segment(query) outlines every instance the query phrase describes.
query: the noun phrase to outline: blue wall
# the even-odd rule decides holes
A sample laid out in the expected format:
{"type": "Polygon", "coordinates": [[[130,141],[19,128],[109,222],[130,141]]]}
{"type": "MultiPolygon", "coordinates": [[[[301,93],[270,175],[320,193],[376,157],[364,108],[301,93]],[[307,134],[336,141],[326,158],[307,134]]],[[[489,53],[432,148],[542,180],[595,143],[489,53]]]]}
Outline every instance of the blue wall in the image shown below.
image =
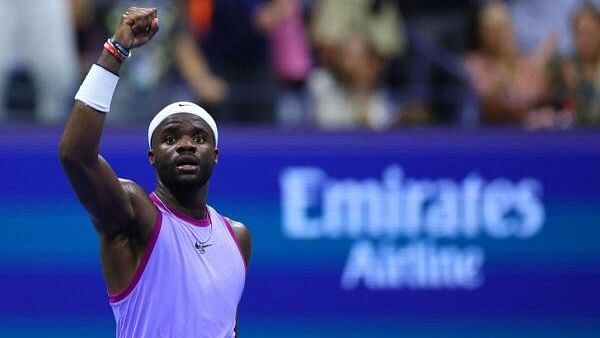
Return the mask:
{"type": "MultiPolygon", "coordinates": [[[[253,233],[254,253],[240,310],[240,329],[243,337],[479,337],[596,337],[600,329],[600,178],[600,134],[596,132],[562,133],[526,133],[514,131],[401,131],[394,134],[290,132],[255,129],[226,129],[222,130],[221,157],[211,184],[210,203],[224,214],[246,223],[253,233]]],[[[60,131],[18,128],[0,130],[0,289],[4,292],[0,305],[0,337],[108,337],[114,334],[114,326],[99,268],[97,239],[85,211],[79,206],[57,162],[56,147],[60,131]]],[[[145,130],[109,130],[103,139],[102,152],[120,176],[134,179],[151,192],[155,178],[146,158],[145,130]]]]}

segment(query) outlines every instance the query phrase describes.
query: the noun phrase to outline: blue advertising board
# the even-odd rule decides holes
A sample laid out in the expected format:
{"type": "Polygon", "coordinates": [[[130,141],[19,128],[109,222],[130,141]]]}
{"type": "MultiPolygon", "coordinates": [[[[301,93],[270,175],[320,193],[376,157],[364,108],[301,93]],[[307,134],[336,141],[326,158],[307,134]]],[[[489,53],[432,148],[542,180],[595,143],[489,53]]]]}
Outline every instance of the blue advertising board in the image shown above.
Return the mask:
{"type": "MultiPolygon", "coordinates": [[[[591,131],[572,133],[531,133],[507,130],[404,130],[392,133],[349,132],[337,133],[225,128],[221,133],[220,158],[210,186],[210,204],[224,214],[245,223],[253,233],[254,251],[240,308],[240,336],[251,337],[597,337],[600,331],[600,184],[600,133],[591,131]]],[[[109,337],[114,334],[114,325],[99,267],[97,238],[85,212],[76,200],[57,161],[56,146],[61,131],[19,128],[0,131],[0,288],[5,292],[0,306],[0,337],[109,337]]],[[[101,151],[120,176],[135,180],[151,192],[155,177],[146,157],[145,130],[108,130],[103,139],[101,151]]]]}

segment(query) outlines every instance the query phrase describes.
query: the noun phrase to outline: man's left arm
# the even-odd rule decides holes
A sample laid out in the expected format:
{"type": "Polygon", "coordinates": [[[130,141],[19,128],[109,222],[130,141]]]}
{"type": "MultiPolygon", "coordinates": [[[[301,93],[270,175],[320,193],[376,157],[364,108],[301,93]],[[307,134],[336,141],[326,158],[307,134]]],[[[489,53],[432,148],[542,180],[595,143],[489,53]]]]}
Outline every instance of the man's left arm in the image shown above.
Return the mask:
{"type": "MultiPolygon", "coordinates": [[[[229,219],[228,220],[234,231],[237,240],[240,246],[245,264],[247,270],[250,263],[252,251],[251,235],[245,225],[239,222],[229,219]]],[[[236,324],[234,329],[236,338],[239,337],[238,323],[237,319],[238,317],[236,313],[236,324]]]]}
{"type": "Polygon", "coordinates": [[[248,267],[250,263],[252,252],[252,248],[251,237],[250,233],[243,223],[241,223],[234,220],[230,220],[233,229],[237,240],[239,244],[242,251],[243,256],[246,267],[248,267]]]}

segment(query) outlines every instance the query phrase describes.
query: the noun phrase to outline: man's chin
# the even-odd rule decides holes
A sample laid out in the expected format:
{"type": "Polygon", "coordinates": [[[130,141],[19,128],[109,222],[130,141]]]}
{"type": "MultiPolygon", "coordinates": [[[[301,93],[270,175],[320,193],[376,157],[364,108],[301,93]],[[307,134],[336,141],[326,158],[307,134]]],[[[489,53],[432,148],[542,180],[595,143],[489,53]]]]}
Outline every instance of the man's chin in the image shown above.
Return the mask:
{"type": "Polygon", "coordinates": [[[197,185],[202,183],[202,178],[197,175],[177,175],[174,180],[178,185],[185,184],[197,185]]]}
{"type": "Polygon", "coordinates": [[[207,180],[197,173],[195,174],[179,174],[173,177],[172,183],[179,188],[196,188],[201,187],[205,184],[207,180]]]}
{"type": "Polygon", "coordinates": [[[208,181],[210,174],[207,178],[206,172],[202,170],[190,171],[188,172],[184,170],[170,170],[168,173],[165,171],[160,172],[159,178],[168,188],[173,189],[197,189],[203,187],[208,181]]]}

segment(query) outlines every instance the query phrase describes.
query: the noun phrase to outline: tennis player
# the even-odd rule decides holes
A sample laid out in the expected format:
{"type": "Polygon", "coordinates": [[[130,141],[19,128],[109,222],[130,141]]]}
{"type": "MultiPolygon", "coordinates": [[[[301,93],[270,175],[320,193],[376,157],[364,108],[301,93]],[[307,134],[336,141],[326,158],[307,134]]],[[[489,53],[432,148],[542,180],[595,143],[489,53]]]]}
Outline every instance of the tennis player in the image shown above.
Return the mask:
{"type": "Polygon", "coordinates": [[[237,308],[244,286],[246,268],[251,256],[251,239],[244,226],[221,215],[207,204],[208,183],[218,159],[218,128],[213,118],[201,107],[189,102],[176,102],[165,107],[151,121],[148,130],[149,161],[156,171],[156,189],[149,195],[135,182],[118,178],[106,160],[99,155],[99,144],[106,115],[110,110],[111,99],[119,78],[119,68],[131,55],[130,51],[148,43],[160,28],[156,8],[133,8],[125,11],[112,38],[108,39],[96,64],[92,66],[75,97],[75,102],[59,146],[60,160],[79,199],[89,213],[99,235],[102,269],[116,323],[116,337],[208,337],[235,337],[237,308]]]}

